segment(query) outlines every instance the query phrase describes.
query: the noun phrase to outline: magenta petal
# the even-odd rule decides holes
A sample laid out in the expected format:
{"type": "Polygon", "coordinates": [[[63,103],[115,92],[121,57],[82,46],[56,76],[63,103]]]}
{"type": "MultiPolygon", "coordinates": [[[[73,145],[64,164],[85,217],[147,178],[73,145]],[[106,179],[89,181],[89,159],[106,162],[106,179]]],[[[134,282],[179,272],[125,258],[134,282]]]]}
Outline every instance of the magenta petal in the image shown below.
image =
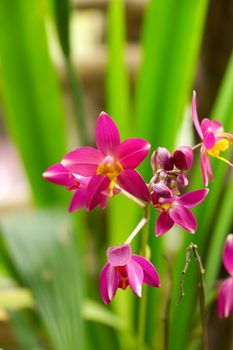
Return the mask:
{"type": "Polygon", "coordinates": [[[117,152],[117,158],[125,170],[126,169],[133,169],[135,168],[144,160],[148,153],[150,149],[150,145],[146,140],[139,138],[133,138],[123,141],[119,146],[117,152]]]}
{"type": "Polygon", "coordinates": [[[143,280],[144,276],[142,267],[136,262],[132,259],[129,262],[126,267],[127,271],[128,278],[129,284],[134,293],[139,297],[141,297],[142,292],[142,288],[143,280]]]}
{"type": "MultiPolygon", "coordinates": [[[[229,274],[233,276],[233,234],[229,234],[225,242],[223,252],[223,261],[225,268],[229,274]]],[[[233,291],[232,292],[233,294],[233,291]]]]}
{"type": "Polygon", "coordinates": [[[208,186],[208,178],[206,164],[206,156],[205,152],[206,152],[204,148],[201,149],[200,162],[201,170],[203,181],[205,186],[208,186]]]}
{"type": "Polygon", "coordinates": [[[66,168],[73,173],[76,173],[83,176],[91,176],[96,174],[96,172],[98,165],[102,162],[104,158],[100,151],[95,148],[91,147],[83,147],[78,149],[77,149],[65,155],[65,156],[62,161],[62,165],[66,168]]]}
{"type": "Polygon", "coordinates": [[[99,204],[102,209],[105,209],[107,204],[107,202],[109,197],[105,195],[104,196],[103,194],[102,199],[99,204]]]}
{"type": "Polygon", "coordinates": [[[161,212],[159,215],[158,220],[157,218],[155,229],[155,233],[156,237],[158,237],[162,235],[171,229],[174,224],[174,222],[171,218],[168,212],[161,212]]]}
{"type": "Polygon", "coordinates": [[[121,188],[122,188],[136,197],[137,197],[145,201],[149,201],[150,200],[150,196],[148,188],[146,184],[140,174],[135,170],[125,170],[122,174],[117,177],[117,181],[121,188]]]}
{"type": "Polygon", "coordinates": [[[229,317],[233,309],[233,277],[231,277],[227,279],[221,284],[218,294],[217,302],[218,312],[219,317],[223,318],[224,317],[229,317]]]}
{"type": "Polygon", "coordinates": [[[192,117],[194,125],[198,134],[201,139],[203,139],[203,136],[201,128],[198,117],[196,103],[196,94],[194,90],[193,94],[192,105],[192,117]]]}
{"type": "Polygon", "coordinates": [[[183,206],[179,205],[174,205],[169,211],[171,218],[174,222],[182,227],[186,230],[191,233],[194,233],[197,229],[197,225],[196,220],[192,212],[187,208],[183,206]]]}
{"type": "Polygon", "coordinates": [[[211,126],[211,121],[209,119],[205,118],[206,119],[203,119],[201,123],[201,127],[203,135],[203,142],[206,148],[207,149],[211,149],[214,145],[216,141],[215,138],[214,133],[211,126]]]}
{"type": "Polygon", "coordinates": [[[103,268],[100,274],[100,290],[101,296],[105,304],[109,304],[110,302],[110,300],[108,294],[107,277],[107,272],[110,266],[110,265],[108,262],[103,268]]]}
{"type": "Polygon", "coordinates": [[[116,293],[118,287],[118,283],[120,279],[119,273],[118,273],[116,268],[110,265],[106,273],[107,285],[108,297],[110,301],[113,299],[116,293]]]}
{"type": "Polygon", "coordinates": [[[141,266],[143,270],[144,275],[143,282],[155,287],[159,287],[160,285],[160,281],[158,273],[153,264],[143,257],[138,255],[133,254],[131,257],[132,261],[133,260],[141,266]]]}
{"type": "Polygon", "coordinates": [[[191,208],[196,206],[202,202],[206,197],[209,191],[209,189],[204,189],[197,190],[186,193],[178,197],[179,204],[180,204],[188,208],[191,208]]]}
{"type": "Polygon", "coordinates": [[[123,266],[128,264],[130,260],[131,254],[131,249],[130,245],[126,244],[122,244],[124,245],[120,245],[108,248],[107,252],[108,262],[113,266],[123,266]]]}
{"type": "Polygon", "coordinates": [[[86,206],[89,211],[90,211],[96,207],[103,200],[103,196],[102,192],[106,191],[108,189],[110,182],[109,178],[106,177],[102,175],[96,175],[91,178],[91,179],[88,185],[86,195],[86,206]]]}
{"type": "Polygon", "coordinates": [[[113,120],[104,112],[101,112],[97,120],[96,131],[96,143],[99,150],[105,155],[115,155],[117,146],[120,144],[120,135],[117,127],[113,120]]]}
{"type": "Polygon", "coordinates": [[[205,152],[204,157],[205,161],[205,165],[208,177],[209,177],[212,182],[214,179],[212,172],[211,164],[210,162],[210,158],[207,152],[205,152]]]}
{"type": "Polygon", "coordinates": [[[60,163],[58,163],[51,166],[43,173],[43,177],[50,182],[69,188],[73,186],[74,185],[75,177],[60,163]]]}
{"type": "Polygon", "coordinates": [[[211,127],[214,133],[222,133],[224,130],[222,125],[219,121],[215,120],[211,120],[211,127]]]}
{"type": "Polygon", "coordinates": [[[80,188],[76,190],[72,198],[68,211],[71,213],[82,208],[85,208],[86,198],[86,196],[87,188],[80,188]]]}

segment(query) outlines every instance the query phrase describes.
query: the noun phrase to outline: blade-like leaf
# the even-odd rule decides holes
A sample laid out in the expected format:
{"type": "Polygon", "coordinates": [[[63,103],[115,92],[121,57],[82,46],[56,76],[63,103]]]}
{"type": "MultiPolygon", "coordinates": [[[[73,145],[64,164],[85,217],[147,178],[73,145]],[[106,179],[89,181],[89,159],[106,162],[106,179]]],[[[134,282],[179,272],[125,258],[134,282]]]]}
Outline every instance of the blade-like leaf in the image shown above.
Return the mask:
{"type": "Polygon", "coordinates": [[[2,0],[0,4],[0,64],[2,95],[5,113],[4,118],[6,125],[18,148],[28,175],[36,201],[41,204],[57,201],[61,197],[60,192],[55,186],[51,186],[43,180],[41,174],[51,164],[59,161],[65,151],[65,133],[63,108],[57,82],[48,52],[44,20],[46,7],[44,1],[12,1],[2,0]]]}
{"type": "MultiPolygon", "coordinates": [[[[107,20],[108,24],[107,33],[107,42],[108,58],[106,84],[106,99],[107,111],[116,122],[120,131],[122,139],[128,138],[132,132],[132,125],[130,125],[130,103],[129,80],[125,59],[126,34],[125,21],[125,3],[121,0],[112,0],[108,6],[107,20]]],[[[137,209],[134,204],[131,205],[128,200],[119,195],[111,201],[108,214],[109,236],[109,245],[122,244],[133,229],[137,215],[137,209]],[[123,220],[126,214],[126,205],[127,207],[127,220],[123,220]]],[[[132,299],[132,295],[125,292],[123,296],[119,293],[113,302],[113,306],[119,316],[124,318],[128,329],[133,329],[133,318],[132,314],[133,310],[132,299]]],[[[130,349],[132,345],[128,336],[129,332],[123,329],[119,335],[120,344],[122,349],[130,349]]]]}
{"type": "MultiPolygon", "coordinates": [[[[215,177],[214,183],[209,185],[210,191],[204,203],[195,210],[198,223],[198,231],[191,239],[198,245],[203,261],[207,260],[206,272],[207,284],[207,291],[209,293],[214,282],[221,260],[221,255],[222,243],[232,221],[232,214],[228,206],[232,204],[232,195],[233,191],[232,182],[232,177],[226,176],[229,170],[227,166],[216,159],[212,159],[214,177],[215,177]],[[226,186],[229,186],[226,194],[225,192],[226,186]],[[207,255],[209,248],[211,252],[207,255]]],[[[172,349],[174,345],[178,349],[183,349],[187,344],[189,332],[192,324],[192,316],[195,312],[197,291],[197,285],[199,276],[199,272],[195,265],[191,265],[188,273],[185,279],[185,284],[187,288],[185,297],[179,305],[175,307],[175,301],[179,292],[178,287],[174,290],[172,315],[170,325],[171,331],[170,348],[172,349]]],[[[232,75],[228,73],[232,71],[232,60],[228,68],[221,88],[219,94],[218,101],[213,111],[213,116],[218,118],[229,131],[233,131],[232,86],[233,82],[232,75]]],[[[174,270],[180,271],[180,276],[183,267],[185,255],[185,250],[190,242],[189,236],[184,243],[183,248],[179,253],[178,264],[174,266],[174,270]]],[[[203,187],[203,181],[200,172],[199,163],[196,168],[195,176],[192,182],[192,187],[203,187]]],[[[174,285],[178,286],[180,277],[177,273],[175,280],[174,285]]]]}
{"type": "MultiPolygon", "coordinates": [[[[136,105],[135,110],[138,135],[147,138],[152,145],[152,150],[159,146],[165,146],[171,149],[174,147],[178,128],[184,115],[195,73],[195,69],[202,36],[208,0],[195,0],[187,1],[183,0],[178,2],[174,0],[162,1],[151,0],[148,6],[144,22],[142,42],[142,63],[138,78],[136,90],[136,105]]],[[[150,319],[147,330],[148,341],[156,348],[161,345],[162,324],[159,320],[162,295],[155,290],[150,290],[148,305],[148,319],[150,319]]],[[[161,258],[161,243],[163,239],[154,239],[154,226],[155,216],[153,216],[150,231],[151,239],[152,261],[161,273],[165,264],[161,258]]],[[[148,162],[143,166],[148,180],[151,176],[151,170],[148,162]]],[[[176,349],[174,343],[172,349],[176,349]]]]}
{"type": "Polygon", "coordinates": [[[81,313],[82,303],[82,291],[83,287],[82,282],[79,259],[72,235],[71,236],[70,225],[65,216],[59,211],[36,211],[38,212],[21,213],[21,214],[5,218],[2,222],[2,231],[15,266],[34,296],[39,314],[45,325],[55,350],[74,349],[83,349],[83,321],[81,313]]]}

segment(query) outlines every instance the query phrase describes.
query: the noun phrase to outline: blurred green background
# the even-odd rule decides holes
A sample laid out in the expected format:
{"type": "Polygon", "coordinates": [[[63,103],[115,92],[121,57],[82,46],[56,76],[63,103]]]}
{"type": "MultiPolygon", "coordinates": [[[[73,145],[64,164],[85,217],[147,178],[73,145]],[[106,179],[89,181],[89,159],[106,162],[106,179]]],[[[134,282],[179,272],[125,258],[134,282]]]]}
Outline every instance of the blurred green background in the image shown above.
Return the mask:
{"type": "MultiPolygon", "coordinates": [[[[226,165],[212,160],[215,182],[211,184],[208,199],[194,211],[200,226],[194,237],[176,227],[166,235],[158,239],[154,238],[154,212],[150,229],[151,259],[161,276],[162,287],[158,290],[149,287],[144,346],[137,342],[139,300],[129,291],[119,291],[111,306],[104,306],[99,294],[99,273],[106,259],[105,250],[110,245],[123,243],[142,215],[137,208],[119,195],[112,199],[105,211],[97,209],[88,214],[83,211],[70,215],[67,211],[70,195],[67,191],[43,180],[42,173],[49,166],[59,161],[68,150],[95,142],[95,122],[101,110],[105,110],[117,123],[123,138],[136,136],[148,139],[153,149],[158,146],[168,147],[172,152],[176,145],[193,145],[196,137],[191,121],[190,103],[193,89],[197,91],[199,116],[211,116],[221,121],[229,132],[233,132],[233,4],[231,0],[129,0],[125,1],[117,0],[0,0],[0,248],[0,346],[5,350],[91,350],[97,349],[144,350],[151,349],[178,350],[201,349],[201,331],[197,298],[197,288],[199,273],[197,265],[192,260],[185,281],[185,297],[178,306],[176,302],[179,292],[179,281],[185,258],[185,251],[191,240],[197,244],[205,265],[206,293],[208,309],[209,349],[214,350],[232,350],[232,319],[219,320],[216,313],[215,296],[219,280],[225,276],[221,266],[221,252],[225,237],[233,228],[233,177],[226,165]]],[[[190,175],[190,189],[203,187],[198,157],[190,175]]],[[[140,169],[147,182],[151,177],[149,156],[140,169]]],[[[139,250],[140,241],[138,237],[133,247],[136,254],[139,250]]]]}

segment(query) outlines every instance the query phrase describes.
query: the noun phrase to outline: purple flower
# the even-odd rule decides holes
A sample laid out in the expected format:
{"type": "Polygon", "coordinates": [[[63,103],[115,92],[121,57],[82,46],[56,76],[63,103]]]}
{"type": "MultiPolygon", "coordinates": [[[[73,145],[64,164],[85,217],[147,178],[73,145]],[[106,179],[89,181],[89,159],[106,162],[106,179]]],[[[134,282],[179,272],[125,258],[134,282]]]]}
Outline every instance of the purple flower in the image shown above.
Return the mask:
{"type": "Polygon", "coordinates": [[[129,285],[134,293],[139,297],[141,297],[142,291],[142,286],[143,282],[155,287],[159,287],[160,285],[159,275],[154,267],[148,260],[141,256],[137,255],[131,253],[131,247],[127,244],[111,247],[107,250],[107,254],[108,262],[103,268],[100,274],[100,290],[102,298],[105,304],[109,304],[114,297],[116,293],[118,288],[125,290],[127,287],[129,285]]]}
{"type": "Polygon", "coordinates": [[[147,186],[139,173],[135,169],[144,159],[147,155],[151,146],[146,140],[138,138],[133,138],[120,142],[120,135],[117,127],[114,122],[106,113],[102,112],[98,118],[96,128],[96,140],[97,148],[89,147],[82,147],[67,154],[62,161],[62,165],[72,173],[91,178],[88,184],[86,194],[86,206],[89,211],[101,202],[103,193],[106,197],[110,197],[120,191],[114,186],[117,184],[126,191],[145,201],[149,201],[149,192],[147,186]]]}
{"type": "Polygon", "coordinates": [[[223,263],[226,270],[229,274],[231,276],[227,278],[221,285],[218,294],[217,304],[219,317],[221,317],[221,318],[230,316],[231,313],[233,309],[233,234],[229,234],[225,242],[223,252],[223,263]]]}
{"type": "MultiPolygon", "coordinates": [[[[86,197],[87,187],[89,182],[91,178],[89,177],[85,177],[75,174],[73,174],[64,167],[61,163],[57,163],[48,168],[43,174],[43,177],[50,182],[54,183],[58,185],[66,187],[70,191],[75,191],[68,209],[70,213],[82,208],[86,208],[86,197]]],[[[102,195],[101,201],[99,203],[102,208],[104,208],[106,204],[106,196],[102,195]]]]}
{"type": "Polygon", "coordinates": [[[189,232],[194,234],[197,229],[197,225],[196,220],[193,214],[189,209],[198,205],[204,200],[208,193],[209,189],[201,189],[186,193],[180,196],[172,196],[169,198],[163,198],[159,196],[155,193],[152,194],[152,201],[154,208],[160,212],[159,216],[156,223],[155,229],[155,233],[156,237],[160,236],[164,234],[171,229],[175,222],[189,232]]]}
{"type": "Polygon", "coordinates": [[[213,180],[213,176],[209,156],[210,155],[221,160],[225,162],[231,166],[233,166],[229,161],[224,158],[220,156],[220,153],[227,150],[229,146],[229,140],[233,143],[233,135],[225,132],[222,125],[219,121],[215,120],[211,120],[206,118],[202,120],[201,125],[199,122],[196,105],[196,94],[197,93],[193,92],[192,109],[192,117],[194,125],[198,134],[202,141],[201,150],[201,169],[204,185],[207,186],[209,177],[212,182],[213,180]]]}

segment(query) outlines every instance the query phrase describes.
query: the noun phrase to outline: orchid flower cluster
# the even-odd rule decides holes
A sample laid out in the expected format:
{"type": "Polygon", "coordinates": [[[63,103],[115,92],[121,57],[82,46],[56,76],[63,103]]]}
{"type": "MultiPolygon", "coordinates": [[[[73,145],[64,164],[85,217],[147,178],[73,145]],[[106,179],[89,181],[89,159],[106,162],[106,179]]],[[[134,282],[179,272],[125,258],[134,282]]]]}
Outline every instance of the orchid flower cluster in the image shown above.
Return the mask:
{"type": "MultiPolygon", "coordinates": [[[[181,146],[171,154],[166,148],[160,147],[154,151],[151,157],[152,177],[148,185],[136,169],[148,155],[151,146],[147,141],[141,138],[132,138],[121,142],[119,131],[115,123],[105,112],[101,112],[97,120],[96,129],[96,148],[87,146],[79,148],[65,155],[61,162],[48,168],[43,175],[46,180],[66,188],[74,193],[68,210],[71,213],[84,207],[88,212],[98,206],[105,208],[110,198],[121,193],[144,209],[151,205],[159,214],[158,218],[155,224],[155,236],[158,237],[168,232],[175,223],[193,235],[197,229],[197,223],[195,217],[190,209],[200,204],[206,197],[208,193],[208,188],[202,188],[190,192],[182,193],[189,182],[186,172],[192,167],[194,150],[200,149],[201,169],[204,186],[208,186],[208,179],[214,181],[210,162],[210,156],[220,159],[232,166],[230,162],[220,156],[221,152],[225,151],[233,140],[233,135],[224,132],[222,125],[217,121],[205,118],[199,123],[196,107],[196,94],[193,93],[192,114],[193,122],[201,142],[193,147],[181,146]]],[[[124,290],[129,286],[137,296],[141,298],[143,282],[155,287],[160,287],[160,279],[157,271],[150,261],[143,256],[132,254],[130,243],[148,221],[148,217],[145,213],[143,218],[126,240],[124,244],[108,248],[107,253],[107,262],[100,274],[100,290],[103,301],[108,304],[112,301],[119,287],[124,290]]],[[[220,305],[223,304],[221,295],[226,295],[222,291],[232,285],[232,281],[227,283],[227,287],[223,285],[220,291],[220,305]]],[[[225,265],[228,271],[229,264],[225,265]]]]}

